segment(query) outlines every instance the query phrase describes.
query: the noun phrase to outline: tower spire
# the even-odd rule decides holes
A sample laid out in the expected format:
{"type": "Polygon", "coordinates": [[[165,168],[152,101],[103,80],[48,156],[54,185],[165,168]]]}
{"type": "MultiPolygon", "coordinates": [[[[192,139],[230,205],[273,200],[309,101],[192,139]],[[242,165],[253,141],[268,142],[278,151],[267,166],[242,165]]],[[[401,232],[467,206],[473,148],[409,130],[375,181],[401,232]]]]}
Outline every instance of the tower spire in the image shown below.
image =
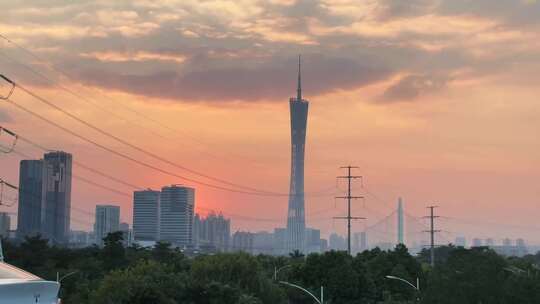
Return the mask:
{"type": "Polygon", "coordinates": [[[299,55],[298,58],[298,73],[297,96],[297,100],[300,101],[302,100],[302,96],[301,79],[301,55],[299,55]]]}

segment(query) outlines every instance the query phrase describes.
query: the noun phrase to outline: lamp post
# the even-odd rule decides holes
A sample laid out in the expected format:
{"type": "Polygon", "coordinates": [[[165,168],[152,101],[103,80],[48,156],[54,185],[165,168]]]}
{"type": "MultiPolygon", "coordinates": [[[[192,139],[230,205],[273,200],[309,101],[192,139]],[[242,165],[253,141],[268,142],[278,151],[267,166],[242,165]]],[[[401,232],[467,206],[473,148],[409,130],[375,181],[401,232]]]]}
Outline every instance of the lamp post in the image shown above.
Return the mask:
{"type": "Polygon", "coordinates": [[[286,265],[284,266],[283,266],[279,268],[278,269],[276,265],[274,268],[274,279],[276,282],[277,278],[277,274],[280,273],[278,272],[284,269],[293,266],[291,265],[286,265]]]}
{"type": "Polygon", "coordinates": [[[79,272],[79,270],[77,270],[66,274],[61,277],[59,272],[57,272],[57,281],[59,285],[59,289],[58,291],[59,293],[58,304],[61,304],[62,302],[61,298],[60,297],[60,290],[62,286],[61,282],[66,278],[75,274],[79,272]]]}
{"type": "Polygon", "coordinates": [[[320,293],[320,299],[318,298],[312,293],[306,289],[298,285],[283,281],[278,282],[281,284],[282,284],[298,289],[309,295],[319,304],[324,304],[324,290],[323,286],[321,286],[320,293]]]}
{"type": "MultiPolygon", "coordinates": [[[[416,281],[416,285],[402,278],[390,275],[387,275],[386,277],[387,279],[396,280],[406,283],[406,284],[415,289],[418,294],[419,294],[420,290],[419,278],[417,277],[416,281]]],[[[418,296],[417,297],[417,301],[419,301],[420,300],[418,296]]]]}
{"type": "Polygon", "coordinates": [[[61,277],[59,277],[59,272],[57,272],[57,282],[60,283],[61,283],[62,280],[79,272],[78,270],[76,271],[74,271],[67,274],[61,277]]]}

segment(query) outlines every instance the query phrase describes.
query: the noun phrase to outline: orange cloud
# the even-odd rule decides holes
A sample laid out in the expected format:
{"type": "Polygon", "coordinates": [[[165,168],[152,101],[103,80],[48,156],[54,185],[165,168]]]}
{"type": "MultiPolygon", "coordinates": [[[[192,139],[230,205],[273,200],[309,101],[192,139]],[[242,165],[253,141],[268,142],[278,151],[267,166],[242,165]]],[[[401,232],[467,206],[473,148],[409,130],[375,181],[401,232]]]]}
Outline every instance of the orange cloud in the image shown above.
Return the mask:
{"type": "Polygon", "coordinates": [[[83,53],[79,55],[82,57],[89,58],[93,58],[105,62],[124,62],[133,61],[137,62],[144,61],[172,61],[178,63],[183,63],[186,59],[186,57],[181,55],[175,55],[156,53],[148,52],[144,51],[130,52],[101,52],[83,53]]]}

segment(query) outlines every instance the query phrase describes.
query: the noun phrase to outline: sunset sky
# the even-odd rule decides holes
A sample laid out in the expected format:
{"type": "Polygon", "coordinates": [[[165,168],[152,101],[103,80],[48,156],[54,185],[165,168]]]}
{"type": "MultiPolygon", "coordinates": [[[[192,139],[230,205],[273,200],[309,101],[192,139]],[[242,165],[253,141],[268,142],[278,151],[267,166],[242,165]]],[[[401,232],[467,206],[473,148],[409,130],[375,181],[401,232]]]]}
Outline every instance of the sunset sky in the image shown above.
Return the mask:
{"type": "MultiPolygon", "coordinates": [[[[523,237],[531,244],[540,244],[540,100],[540,3],[534,0],[234,0],[181,0],[81,1],[53,0],[49,1],[0,1],[0,34],[13,42],[0,38],[0,73],[79,117],[111,133],[185,167],[229,182],[278,193],[288,193],[290,167],[290,130],[288,98],[296,95],[297,54],[302,54],[304,97],[310,101],[306,151],[306,192],[313,193],[306,198],[307,226],[320,228],[324,234],[345,232],[345,223],[330,219],[345,213],[345,202],[333,200],[346,186],[334,177],[344,173],[338,167],[351,164],[359,167],[356,173],[364,176],[363,189],[358,182],[354,192],[367,198],[354,204],[354,215],[368,217],[367,222],[354,224],[357,232],[392,213],[398,197],[403,196],[407,213],[419,217],[427,215],[426,205],[439,205],[440,228],[446,231],[442,236],[452,242],[456,235],[498,239],[523,237]]],[[[232,218],[233,230],[268,230],[286,225],[287,197],[247,195],[216,190],[153,171],[120,158],[76,138],[0,100],[0,125],[47,147],[72,152],[76,161],[140,187],[156,189],[168,184],[186,184],[196,187],[196,206],[203,215],[212,209],[232,218]]],[[[90,129],[16,88],[12,100],[77,133],[143,161],[187,177],[218,184],[144,155],[90,129]]],[[[91,229],[95,204],[111,203],[120,205],[123,220],[131,223],[132,199],[74,179],[72,198],[73,229],[91,229]]],[[[0,177],[17,185],[19,154],[0,154],[0,177]]],[[[134,189],[75,166],[73,174],[130,194],[134,189]]],[[[43,152],[21,141],[16,150],[38,159],[43,152]]],[[[5,95],[10,87],[4,82],[0,84],[0,95],[5,95]]],[[[0,142],[9,145],[11,138],[1,133],[0,142]]],[[[0,211],[16,212],[16,207],[0,207],[0,211]]]]}

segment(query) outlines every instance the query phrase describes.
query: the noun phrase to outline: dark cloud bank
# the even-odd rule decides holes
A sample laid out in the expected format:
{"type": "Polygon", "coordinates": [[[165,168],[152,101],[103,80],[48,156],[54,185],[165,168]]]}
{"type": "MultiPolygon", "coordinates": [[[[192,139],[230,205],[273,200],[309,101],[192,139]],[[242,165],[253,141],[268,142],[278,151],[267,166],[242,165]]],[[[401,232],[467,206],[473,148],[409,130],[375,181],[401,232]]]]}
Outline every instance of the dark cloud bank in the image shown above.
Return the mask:
{"type": "MultiPolygon", "coordinates": [[[[152,97],[192,101],[210,101],[215,102],[240,101],[282,100],[294,95],[296,89],[297,67],[296,62],[291,58],[280,63],[264,64],[257,68],[233,66],[212,69],[188,71],[184,73],[172,71],[167,71],[144,75],[126,74],[115,73],[97,69],[84,71],[79,74],[79,81],[92,85],[129,92],[135,94],[152,97]]],[[[386,78],[392,73],[390,69],[361,64],[350,59],[314,55],[304,56],[302,69],[303,87],[307,96],[319,95],[342,89],[348,89],[370,84],[386,78]]]]}

